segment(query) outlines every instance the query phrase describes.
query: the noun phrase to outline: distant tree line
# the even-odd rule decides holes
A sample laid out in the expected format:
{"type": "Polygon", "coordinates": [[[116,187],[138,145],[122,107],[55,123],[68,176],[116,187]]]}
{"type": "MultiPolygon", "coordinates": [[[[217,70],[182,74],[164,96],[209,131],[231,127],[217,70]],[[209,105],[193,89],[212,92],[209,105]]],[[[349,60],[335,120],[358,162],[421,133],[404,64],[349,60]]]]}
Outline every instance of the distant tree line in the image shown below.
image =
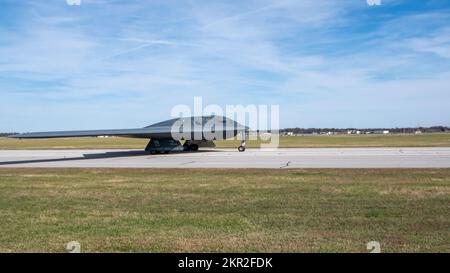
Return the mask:
{"type": "Polygon", "coordinates": [[[0,137],[4,137],[16,134],[17,133],[1,133],[0,131],[0,137]]]}
{"type": "Polygon", "coordinates": [[[279,131],[282,133],[286,133],[291,132],[294,134],[310,134],[328,132],[333,132],[337,133],[346,134],[350,131],[359,131],[363,134],[367,132],[376,132],[389,131],[389,133],[417,133],[415,132],[429,133],[450,132],[450,127],[440,126],[433,126],[431,127],[417,127],[395,128],[362,128],[364,129],[358,128],[297,128],[286,128],[279,131]]]}

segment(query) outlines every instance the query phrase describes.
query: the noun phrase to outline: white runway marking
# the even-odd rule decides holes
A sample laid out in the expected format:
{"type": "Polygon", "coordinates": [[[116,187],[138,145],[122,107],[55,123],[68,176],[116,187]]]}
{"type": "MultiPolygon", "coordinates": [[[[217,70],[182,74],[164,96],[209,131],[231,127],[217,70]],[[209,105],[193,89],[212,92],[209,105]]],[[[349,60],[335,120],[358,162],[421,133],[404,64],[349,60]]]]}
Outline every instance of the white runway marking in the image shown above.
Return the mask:
{"type": "Polygon", "coordinates": [[[0,150],[0,168],[11,167],[38,167],[77,168],[274,168],[278,169],[301,168],[450,168],[450,148],[300,148],[270,150],[250,149],[240,154],[236,149],[222,149],[208,150],[190,153],[178,153],[163,155],[151,155],[140,150],[0,150]]]}

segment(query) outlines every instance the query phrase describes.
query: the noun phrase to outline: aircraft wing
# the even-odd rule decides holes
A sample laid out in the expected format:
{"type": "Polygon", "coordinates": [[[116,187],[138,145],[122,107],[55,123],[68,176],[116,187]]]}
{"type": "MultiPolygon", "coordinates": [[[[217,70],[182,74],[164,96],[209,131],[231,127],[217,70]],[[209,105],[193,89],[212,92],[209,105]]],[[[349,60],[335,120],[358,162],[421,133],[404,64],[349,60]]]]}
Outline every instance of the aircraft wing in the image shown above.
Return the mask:
{"type": "Polygon", "coordinates": [[[50,138],[82,137],[110,136],[130,137],[135,138],[151,138],[161,134],[162,133],[168,133],[161,130],[155,130],[151,128],[144,128],[140,129],[123,129],[101,130],[95,130],[73,131],[66,131],[44,132],[39,132],[25,133],[9,136],[10,138],[25,139],[50,138]]]}
{"type": "MultiPolygon", "coordinates": [[[[173,132],[182,133],[180,132],[191,134],[206,132],[211,132],[211,129],[207,128],[202,128],[198,129],[194,123],[194,117],[190,117],[188,118],[183,118],[179,124],[175,122],[180,121],[180,118],[176,118],[151,125],[143,128],[131,129],[120,129],[98,130],[66,131],[42,132],[35,132],[18,134],[10,136],[10,138],[25,139],[49,138],[87,137],[106,136],[113,136],[137,138],[153,138],[158,139],[173,138],[173,132]],[[190,124],[193,126],[182,126],[185,124],[190,124]]],[[[218,133],[222,132],[232,132],[234,136],[237,135],[237,130],[247,130],[248,128],[232,120],[228,120],[231,126],[227,125],[220,130],[217,130],[218,133]]],[[[200,117],[204,120],[203,124],[214,118],[216,123],[222,125],[227,120],[223,117],[214,117],[200,117]]]]}

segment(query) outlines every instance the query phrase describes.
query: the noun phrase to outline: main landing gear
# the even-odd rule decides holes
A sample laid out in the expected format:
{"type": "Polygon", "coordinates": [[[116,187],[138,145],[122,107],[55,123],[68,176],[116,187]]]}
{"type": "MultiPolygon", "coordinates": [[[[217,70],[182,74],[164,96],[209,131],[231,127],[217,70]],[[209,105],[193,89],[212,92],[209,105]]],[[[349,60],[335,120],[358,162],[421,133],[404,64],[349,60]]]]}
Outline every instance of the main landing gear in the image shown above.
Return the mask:
{"type": "Polygon", "coordinates": [[[183,149],[180,142],[178,140],[170,139],[166,139],[168,138],[164,139],[151,139],[147,146],[146,145],[145,151],[149,152],[152,154],[166,154],[172,151],[182,151],[183,149]]]}
{"type": "Polygon", "coordinates": [[[198,151],[199,147],[199,145],[197,144],[190,144],[186,143],[183,145],[184,151],[198,151]]]}

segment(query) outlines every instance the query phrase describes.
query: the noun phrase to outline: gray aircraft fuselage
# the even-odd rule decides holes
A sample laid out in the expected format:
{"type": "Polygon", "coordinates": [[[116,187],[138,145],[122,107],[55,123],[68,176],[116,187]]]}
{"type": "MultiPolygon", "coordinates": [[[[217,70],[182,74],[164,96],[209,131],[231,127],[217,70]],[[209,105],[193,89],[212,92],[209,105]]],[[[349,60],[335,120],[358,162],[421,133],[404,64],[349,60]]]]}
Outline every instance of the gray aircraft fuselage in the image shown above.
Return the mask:
{"type": "Polygon", "coordinates": [[[245,132],[248,128],[233,120],[222,116],[204,116],[200,117],[196,117],[176,118],[157,123],[143,128],[131,129],[94,130],[76,131],[33,132],[29,133],[24,133],[10,136],[11,138],[26,139],[51,138],[82,137],[113,136],[136,138],[146,138],[151,139],[145,150],[152,152],[164,152],[180,150],[181,145],[180,140],[185,140],[185,144],[182,146],[182,150],[197,150],[199,147],[206,146],[214,140],[222,140],[234,137],[242,132],[242,141],[238,151],[245,151],[245,132]]]}

